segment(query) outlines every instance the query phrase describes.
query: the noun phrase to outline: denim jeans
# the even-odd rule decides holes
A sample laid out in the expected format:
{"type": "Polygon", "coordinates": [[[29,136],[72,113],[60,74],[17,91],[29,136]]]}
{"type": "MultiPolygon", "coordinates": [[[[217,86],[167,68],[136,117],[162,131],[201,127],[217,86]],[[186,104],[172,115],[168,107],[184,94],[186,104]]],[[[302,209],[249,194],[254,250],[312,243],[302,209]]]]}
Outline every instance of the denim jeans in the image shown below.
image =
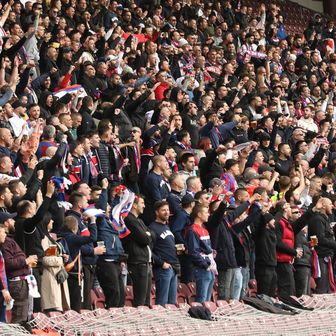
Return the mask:
{"type": "Polygon", "coordinates": [[[194,275],[196,283],[196,297],[195,301],[201,303],[205,301],[210,301],[215,278],[213,273],[204,269],[198,267],[194,267],[194,275]]]}
{"type": "Polygon", "coordinates": [[[239,300],[242,286],[242,277],[241,268],[233,268],[225,270],[218,270],[218,298],[221,300],[228,300],[230,299],[239,300]]]}
{"type": "Polygon", "coordinates": [[[247,294],[248,285],[250,278],[250,269],[248,265],[247,267],[245,267],[241,268],[242,278],[242,287],[240,297],[241,298],[245,297],[247,294]]]}
{"type": "Polygon", "coordinates": [[[177,276],[175,272],[172,268],[166,269],[158,268],[154,268],[153,271],[155,280],[156,290],[156,304],[159,305],[172,304],[176,304],[177,298],[177,276]]]}

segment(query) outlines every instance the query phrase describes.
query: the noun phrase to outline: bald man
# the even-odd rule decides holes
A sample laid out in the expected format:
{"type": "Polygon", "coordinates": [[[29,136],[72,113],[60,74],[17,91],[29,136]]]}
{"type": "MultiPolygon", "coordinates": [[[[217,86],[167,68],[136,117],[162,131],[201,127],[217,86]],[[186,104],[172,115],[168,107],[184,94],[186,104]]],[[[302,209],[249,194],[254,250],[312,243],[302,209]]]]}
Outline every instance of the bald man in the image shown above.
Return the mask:
{"type": "Polygon", "coordinates": [[[14,163],[17,157],[17,151],[19,150],[19,146],[14,145],[14,140],[12,135],[9,129],[5,128],[0,128],[0,153],[4,154],[10,157],[12,162],[14,163]]]}

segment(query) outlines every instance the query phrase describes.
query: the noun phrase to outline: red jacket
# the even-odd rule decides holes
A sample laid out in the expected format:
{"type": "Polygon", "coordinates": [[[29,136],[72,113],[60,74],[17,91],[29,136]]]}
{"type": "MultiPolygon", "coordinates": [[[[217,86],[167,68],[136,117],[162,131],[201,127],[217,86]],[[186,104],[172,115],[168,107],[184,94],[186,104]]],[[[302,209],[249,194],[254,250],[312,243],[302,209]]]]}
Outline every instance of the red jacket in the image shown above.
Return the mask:
{"type": "MultiPolygon", "coordinates": [[[[282,217],[279,223],[282,229],[283,234],[282,235],[282,243],[288,246],[289,248],[294,249],[294,232],[291,225],[288,221],[288,220],[283,217],[282,217]]],[[[288,262],[288,263],[293,261],[293,256],[283,252],[277,251],[277,262],[288,262]]]]}

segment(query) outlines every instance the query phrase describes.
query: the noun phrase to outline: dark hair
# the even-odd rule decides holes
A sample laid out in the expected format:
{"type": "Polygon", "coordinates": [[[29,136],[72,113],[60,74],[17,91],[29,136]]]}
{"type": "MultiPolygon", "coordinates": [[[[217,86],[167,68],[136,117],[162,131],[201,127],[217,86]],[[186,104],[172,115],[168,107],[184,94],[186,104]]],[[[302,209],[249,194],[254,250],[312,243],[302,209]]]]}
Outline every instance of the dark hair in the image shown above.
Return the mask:
{"type": "Polygon", "coordinates": [[[82,185],[87,183],[83,181],[79,181],[75,183],[72,188],[74,192],[78,192],[77,191],[80,187],[82,185]]]}
{"type": "Polygon", "coordinates": [[[158,201],[156,202],[155,202],[154,206],[154,210],[155,212],[164,206],[169,206],[169,203],[166,201],[158,201]]]}
{"type": "Polygon", "coordinates": [[[201,212],[203,209],[204,208],[208,209],[208,207],[202,204],[196,204],[193,209],[190,216],[192,221],[194,221],[197,216],[199,212],[201,212]]]}
{"type": "Polygon", "coordinates": [[[6,188],[7,190],[8,186],[7,184],[3,184],[5,185],[0,185],[0,196],[4,195],[7,191],[6,188]]]}
{"type": "Polygon", "coordinates": [[[81,193],[77,192],[73,192],[70,196],[69,201],[73,206],[76,205],[83,199],[84,195],[81,193]]]}
{"type": "Polygon", "coordinates": [[[17,213],[18,218],[19,217],[25,214],[30,206],[31,205],[30,201],[27,200],[24,200],[20,201],[17,205],[16,209],[17,213]]]}

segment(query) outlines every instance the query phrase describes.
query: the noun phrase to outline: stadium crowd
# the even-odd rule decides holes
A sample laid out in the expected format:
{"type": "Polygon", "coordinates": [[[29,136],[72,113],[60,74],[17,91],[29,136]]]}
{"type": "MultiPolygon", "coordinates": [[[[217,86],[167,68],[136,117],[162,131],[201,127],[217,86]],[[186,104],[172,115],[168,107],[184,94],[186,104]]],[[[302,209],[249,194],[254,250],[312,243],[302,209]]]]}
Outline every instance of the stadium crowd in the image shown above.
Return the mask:
{"type": "Polygon", "coordinates": [[[256,281],[258,293],[274,297],[309,294],[312,286],[316,293],[335,293],[334,268],[335,238],[336,108],[336,56],[334,46],[335,24],[315,14],[303,34],[287,35],[284,24],[286,17],[277,3],[257,3],[255,10],[238,0],[207,1],[193,0],[136,1],[82,0],[17,1],[1,2],[0,35],[0,238],[0,321],[6,321],[6,310],[12,310],[12,322],[26,322],[32,311],[74,310],[91,309],[91,288],[100,285],[104,293],[106,307],[122,307],[125,301],[125,284],[133,284],[134,306],[149,305],[153,278],[156,304],[177,303],[177,281],[196,283],[196,302],[210,301],[215,280],[219,299],[238,300],[247,294],[250,279],[256,281]]]}

